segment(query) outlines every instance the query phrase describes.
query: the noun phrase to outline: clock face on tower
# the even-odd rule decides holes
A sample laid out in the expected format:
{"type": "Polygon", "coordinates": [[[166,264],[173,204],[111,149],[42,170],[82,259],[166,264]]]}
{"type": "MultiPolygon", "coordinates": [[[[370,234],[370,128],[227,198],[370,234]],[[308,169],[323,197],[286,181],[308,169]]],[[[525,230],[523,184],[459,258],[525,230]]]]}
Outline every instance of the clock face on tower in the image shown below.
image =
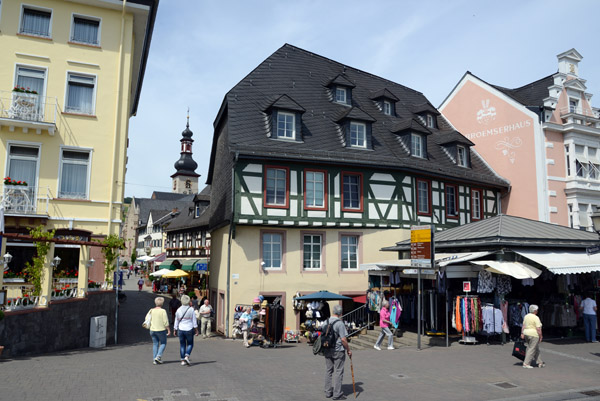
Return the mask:
{"type": "Polygon", "coordinates": [[[191,180],[187,179],[189,180],[186,180],[185,185],[186,189],[191,189],[191,180]]]}

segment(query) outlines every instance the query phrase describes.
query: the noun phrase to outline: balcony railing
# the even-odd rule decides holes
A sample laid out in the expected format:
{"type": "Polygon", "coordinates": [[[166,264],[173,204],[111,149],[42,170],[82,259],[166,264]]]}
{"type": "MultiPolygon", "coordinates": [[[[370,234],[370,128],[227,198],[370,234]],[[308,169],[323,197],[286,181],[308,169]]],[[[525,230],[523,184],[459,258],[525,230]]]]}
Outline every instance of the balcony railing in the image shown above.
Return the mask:
{"type": "Polygon", "coordinates": [[[37,94],[9,91],[0,91],[0,118],[9,119],[17,121],[36,123],[41,123],[56,124],[58,111],[58,107],[56,98],[47,97],[43,97],[37,94]]]}
{"type": "Polygon", "coordinates": [[[32,186],[10,185],[6,184],[2,186],[2,196],[1,201],[4,208],[5,214],[48,214],[48,209],[50,197],[49,188],[40,187],[38,188],[32,186]]]}
{"type": "Polygon", "coordinates": [[[571,106],[566,106],[559,109],[560,115],[563,116],[567,114],[575,114],[579,116],[591,117],[596,119],[599,118],[598,113],[594,112],[593,110],[587,109],[588,108],[584,109],[582,107],[578,106],[577,107],[571,106]]]}

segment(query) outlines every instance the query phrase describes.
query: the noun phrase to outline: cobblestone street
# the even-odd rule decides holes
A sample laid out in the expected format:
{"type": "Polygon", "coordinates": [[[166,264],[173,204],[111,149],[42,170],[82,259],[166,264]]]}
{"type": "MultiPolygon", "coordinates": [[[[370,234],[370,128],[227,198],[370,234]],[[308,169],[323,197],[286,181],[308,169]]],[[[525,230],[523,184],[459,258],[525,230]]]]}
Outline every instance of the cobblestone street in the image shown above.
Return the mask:
{"type": "MultiPolygon", "coordinates": [[[[55,354],[0,360],[3,379],[0,385],[0,400],[222,400],[325,400],[322,390],[324,362],[322,357],[313,356],[311,348],[305,344],[286,344],[276,349],[244,348],[241,342],[214,337],[203,341],[196,336],[191,367],[180,365],[178,339],[169,337],[163,365],[152,365],[151,343],[148,332],[140,326],[146,310],[152,306],[154,296],[146,290],[138,294],[133,276],[126,284],[128,299],[119,310],[119,345],[100,350],[84,349],[55,354]]],[[[511,354],[512,345],[485,345],[467,346],[454,344],[449,348],[431,348],[420,351],[410,348],[402,348],[392,351],[359,350],[354,352],[353,360],[358,400],[494,400],[503,399],[520,400],[541,399],[545,400],[600,399],[600,344],[558,342],[541,344],[542,357],[548,366],[544,369],[524,370],[511,354]]],[[[343,388],[348,399],[353,398],[350,364],[347,360],[343,388]]]]}

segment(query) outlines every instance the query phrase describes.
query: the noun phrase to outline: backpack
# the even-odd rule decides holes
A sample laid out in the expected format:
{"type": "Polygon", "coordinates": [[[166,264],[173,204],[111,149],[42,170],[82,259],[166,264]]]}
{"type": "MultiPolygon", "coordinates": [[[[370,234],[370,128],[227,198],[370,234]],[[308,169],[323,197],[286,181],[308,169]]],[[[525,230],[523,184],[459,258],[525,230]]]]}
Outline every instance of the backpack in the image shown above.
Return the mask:
{"type": "Polygon", "coordinates": [[[328,318],[326,331],[319,336],[315,341],[313,345],[313,354],[318,355],[316,354],[323,355],[323,351],[330,349],[334,351],[337,339],[337,336],[333,328],[336,322],[333,322],[333,324],[329,324],[329,320],[328,318]]]}

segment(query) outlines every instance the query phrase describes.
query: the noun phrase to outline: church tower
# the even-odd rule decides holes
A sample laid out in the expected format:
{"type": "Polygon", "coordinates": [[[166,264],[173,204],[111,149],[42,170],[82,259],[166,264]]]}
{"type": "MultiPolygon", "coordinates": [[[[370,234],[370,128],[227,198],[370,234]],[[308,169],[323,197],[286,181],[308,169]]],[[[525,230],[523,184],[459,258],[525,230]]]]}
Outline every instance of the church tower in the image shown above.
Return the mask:
{"type": "Polygon", "coordinates": [[[193,160],[192,155],[193,134],[189,127],[189,114],[187,117],[186,129],[182,132],[180,158],[174,165],[176,172],[171,176],[172,180],[172,192],[184,194],[198,194],[198,178],[201,176],[195,172],[196,168],[198,167],[197,163],[193,160]]]}

